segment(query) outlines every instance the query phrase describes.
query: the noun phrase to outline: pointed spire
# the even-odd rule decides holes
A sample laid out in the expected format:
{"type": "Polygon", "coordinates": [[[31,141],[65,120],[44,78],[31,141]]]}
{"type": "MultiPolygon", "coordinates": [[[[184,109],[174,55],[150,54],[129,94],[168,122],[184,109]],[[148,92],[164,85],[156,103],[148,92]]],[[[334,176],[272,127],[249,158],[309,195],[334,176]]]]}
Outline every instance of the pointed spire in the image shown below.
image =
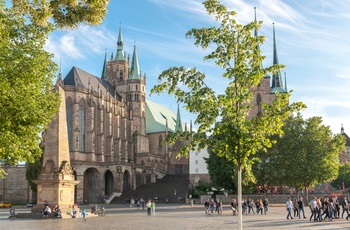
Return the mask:
{"type": "Polygon", "coordinates": [[[125,60],[123,48],[123,44],[124,44],[122,35],[122,31],[121,24],[120,25],[118,38],[117,45],[117,52],[115,57],[115,61],[116,60],[124,61],[125,60]]]}
{"type": "MultiPolygon", "coordinates": [[[[281,78],[281,74],[280,70],[279,70],[274,73],[273,72],[272,81],[272,86],[270,87],[274,88],[278,87],[283,88],[283,83],[281,78]]],[[[279,65],[278,57],[277,55],[277,51],[275,35],[275,31],[274,22],[273,25],[273,65],[279,65]]]]}
{"type": "Polygon", "coordinates": [[[341,122],[341,134],[344,134],[343,122],[342,124],[341,122]]]}
{"type": "Polygon", "coordinates": [[[103,68],[101,76],[101,80],[102,79],[106,80],[107,70],[107,53],[105,50],[105,56],[104,61],[103,68]]]}
{"type": "Polygon", "coordinates": [[[62,63],[62,59],[60,56],[60,62],[59,73],[58,77],[61,81],[62,79],[62,66],[61,61],[62,63]]]}
{"type": "Polygon", "coordinates": [[[62,88],[63,84],[62,75],[62,71],[61,58],[60,58],[59,73],[57,77],[56,84],[57,85],[61,86],[62,88]]]}
{"type": "Polygon", "coordinates": [[[177,115],[176,124],[175,131],[178,131],[183,132],[182,121],[181,122],[180,110],[179,105],[178,103],[177,115]]]}
{"type": "Polygon", "coordinates": [[[285,80],[284,78],[285,82],[285,90],[288,91],[287,87],[287,83],[286,72],[284,72],[284,76],[285,80]]]}
{"type": "Polygon", "coordinates": [[[140,72],[140,70],[138,60],[136,49],[136,45],[134,45],[134,48],[132,61],[129,77],[128,79],[130,80],[135,79],[139,79],[137,80],[141,79],[140,72]]]}

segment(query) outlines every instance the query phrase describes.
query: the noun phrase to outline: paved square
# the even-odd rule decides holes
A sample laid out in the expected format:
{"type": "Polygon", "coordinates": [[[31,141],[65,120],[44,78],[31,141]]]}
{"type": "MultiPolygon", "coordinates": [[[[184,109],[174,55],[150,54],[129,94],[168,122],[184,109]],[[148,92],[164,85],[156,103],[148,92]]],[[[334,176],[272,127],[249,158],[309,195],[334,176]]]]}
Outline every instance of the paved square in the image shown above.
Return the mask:
{"type": "MultiPolygon", "coordinates": [[[[92,216],[88,211],[87,221],[84,223],[80,212],[77,219],[19,219],[11,220],[8,218],[9,214],[9,209],[0,209],[0,218],[1,222],[0,229],[36,229],[85,229],[83,230],[123,229],[161,230],[170,229],[237,229],[237,216],[232,216],[232,213],[228,206],[224,206],[224,210],[222,215],[216,215],[206,216],[201,204],[194,207],[173,205],[158,204],[156,208],[156,216],[147,216],[146,210],[137,210],[136,207],[132,208],[124,205],[105,205],[107,214],[105,217],[92,216]]],[[[350,229],[350,221],[343,219],[337,219],[330,222],[310,222],[309,219],[300,219],[286,220],[287,213],[284,207],[270,207],[267,215],[260,215],[251,214],[243,217],[243,229],[294,229],[350,229]]],[[[16,208],[16,212],[27,212],[31,209],[25,208],[16,208]]],[[[310,210],[306,208],[306,215],[310,217],[310,210]]],[[[86,210],[90,211],[90,207],[83,206],[86,210]]]]}

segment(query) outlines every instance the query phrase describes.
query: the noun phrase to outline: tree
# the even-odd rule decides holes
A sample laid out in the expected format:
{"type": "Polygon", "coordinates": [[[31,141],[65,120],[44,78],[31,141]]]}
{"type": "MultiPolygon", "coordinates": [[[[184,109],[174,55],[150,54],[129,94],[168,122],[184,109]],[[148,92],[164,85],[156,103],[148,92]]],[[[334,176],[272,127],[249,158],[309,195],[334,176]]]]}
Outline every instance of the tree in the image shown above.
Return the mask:
{"type": "Polygon", "coordinates": [[[345,147],[345,138],[341,135],[333,135],[329,127],[322,124],[322,117],[312,117],[305,120],[299,112],[298,114],[289,118],[286,122],[283,128],[284,136],[277,139],[277,144],[272,147],[272,154],[277,157],[274,168],[279,169],[279,177],[284,185],[296,188],[297,192],[301,189],[305,189],[306,201],[308,197],[308,188],[320,183],[331,181],[337,177],[339,164],[339,154],[345,147]]]}
{"type": "MultiPolygon", "coordinates": [[[[49,35],[55,28],[67,28],[76,27],[79,22],[94,24],[100,23],[106,12],[107,0],[87,1],[58,1],[54,0],[48,1],[13,0],[11,4],[5,0],[0,0],[0,99],[0,159],[3,163],[14,165],[20,162],[34,162],[42,153],[39,144],[41,140],[40,134],[58,111],[60,100],[56,92],[52,91],[53,81],[58,66],[52,61],[53,55],[44,50],[44,45],[49,35]]],[[[0,178],[7,174],[0,168],[0,178]]]]}
{"type": "Polygon", "coordinates": [[[346,188],[350,187],[350,162],[345,162],[344,164],[340,164],[339,169],[339,174],[337,178],[331,182],[331,184],[334,188],[338,189],[342,189],[343,188],[343,184],[344,182],[344,187],[346,188]]]}
{"type": "Polygon", "coordinates": [[[234,165],[224,157],[221,157],[216,154],[212,153],[208,148],[209,156],[209,157],[205,159],[210,177],[213,185],[215,187],[225,188],[227,190],[236,190],[237,186],[237,184],[234,178],[235,172],[234,174],[235,169],[234,165]]]}
{"type": "Polygon", "coordinates": [[[81,22],[86,24],[95,25],[99,24],[103,21],[104,17],[107,12],[107,7],[109,0],[63,0],[43,0],[39,1],[29,0],[12,0],[13,6],[16,11],[24,15],[29,18],[31,22],[43,26],[51,25],[50,20],[52,20],[54,24],[57,28],[75,28],[81,22]]]}
{"type": "Polygon", "coordinates": [[[31,163],[32,162],[27,162],[26,165],[26,178],[33,192],[37,192],[37,186],[34,182],[33,184],[33,180],[36,180],[42,169],[43,165],[43,155],[39,155],[41,156],[37,156],[37,158],[31,163]]]}
{"type": "MultiPolygon", "coordinates": [[[[207,60],[214,60],[215,64],[224,70],[222,77],[228,81],[227,88],[223,94],[217,93],[205,83],[205,75],[195,68],[187,69],[183,67],[172,67],[162,72],[158,78],[160,83],[152,89],[150,93],[161,93],[165,91],[169,94],[174,94],[179,103],[184,103],[187,110],[197,115],[194,123],[199,126],[197,131],[176,132],[165,139],[172,144],[179,138],[186,138],[190,143],[180,150],[179,154],[185,155],[191,150],[200,149],[208,145],[216,155],[225,156],[237,169],[238,201],[242,200],[242,169],[249,173],[251,166],[250,156],[258,151],[271,147],[272,143],[269,137],[274,134],[282,134],[283,120],[293,112],[298,110],[302,107],[302,103],[295,103],[288,105],[290,93],[276,94],[276,100],[268,105],[264,103],[261,115],[247,119],[254,105],[251,104],[252,94],[249,89],[257,86],[262,78],[269,73],[279,70],[283,66],[277,65],[266,68],[261,68],[261,63],[264,58],[256,47],[263,42],[263,37],[253,37],[253,30],[259,29],[261,22],[253,22],[243,26],[235,21],[235,11],[230,11],[217,0],[207,0],[203,4],[209,14],[214,15],[220,26],[207,28],[193,29],[188,32],[186,36],[195,38],[195,45],[207,49],[211,44],[216,48],[203,58],[207,60]],[[224,138],[214,138],[220,135],[224,138]]],[[[242,212],[239,212],[239,228],[242,229],[242,212]]]]}

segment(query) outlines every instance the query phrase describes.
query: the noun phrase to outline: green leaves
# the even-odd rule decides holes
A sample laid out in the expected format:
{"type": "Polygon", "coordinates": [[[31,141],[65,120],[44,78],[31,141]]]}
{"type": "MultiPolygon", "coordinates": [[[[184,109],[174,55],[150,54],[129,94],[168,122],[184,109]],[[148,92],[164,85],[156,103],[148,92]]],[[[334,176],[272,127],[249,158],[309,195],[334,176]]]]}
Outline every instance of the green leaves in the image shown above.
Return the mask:
{"type": "Polygon", "coordinates": [[[58,111],[59,101],[59,97],[52,91],[53,81],[57,67],[55,63],[51,61],[52,55],[42,49],[48,35],[52,31],[52,27],[42,27],[35,24],[31,24],[24,20],[19,13],[12,8],[7,8],[2,4],[0,4],[0,32],[2,39],[0,39],[0,149],[0,159],[10,164],[16,164],[22,161],[32,161],[42,153],[39,147],[41,139],[40,134],[58,111]]]}
{"type": "Polygon", "coordinates": [[[45,27],[51,24],[50,22],[51,18],[56,28],[64,29],[71,28],[76,28],[79,23],[85,23],[91,25],[95,25],[100,24],[103,20],[107,12],[107,7],[109,0],[85,0],[81,1],[73,0],[44,0],[40,1],[26,0],[12,0],[15,10],[29,18],[29,20],[35,24],[45,27]]]}
{"type": "Polygon", "coordinates": [[[322,117],[313,117],[304,120],[300,114],[295,115],[286,120],[285,126],[283,127],[284,135],[283,137],[277,139],[277,144],[271,149],[274,153],[276,166],[274,166],[279,168],[280,175],[279,179],[281,184],[288,185],[300,189],[311,186],[312,187],[317,184],[330,181],[338,176],[339,154],[345,147],[345,141],[342,135],[333,136],[330,128],[322,124],[322,117]]]}

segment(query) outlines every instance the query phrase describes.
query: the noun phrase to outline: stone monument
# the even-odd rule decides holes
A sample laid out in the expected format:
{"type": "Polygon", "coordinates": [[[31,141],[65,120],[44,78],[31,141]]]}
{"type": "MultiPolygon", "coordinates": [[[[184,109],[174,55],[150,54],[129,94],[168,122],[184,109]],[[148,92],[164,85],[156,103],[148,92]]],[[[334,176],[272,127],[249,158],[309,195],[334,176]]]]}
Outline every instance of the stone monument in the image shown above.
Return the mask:
{"type": "Polygon", "coordinates": [[[65,92],[60,86],[59,81],[54,88],[59,94],[61,98],[61,102],[59,110],[56,116],[51,122],[48,129],[45,131],[44,138],[43,168],[38,177],[38,179],[32,182],[37,183],[37,203],[38,209],[46,200],[49,204],[51,208],[58,204],[63,214],[68,207],[74,204],[75,189],[75,185],[80,182],[74,179],[73,171],[70,164],[70,159],[66,114],[65,92]]]}

